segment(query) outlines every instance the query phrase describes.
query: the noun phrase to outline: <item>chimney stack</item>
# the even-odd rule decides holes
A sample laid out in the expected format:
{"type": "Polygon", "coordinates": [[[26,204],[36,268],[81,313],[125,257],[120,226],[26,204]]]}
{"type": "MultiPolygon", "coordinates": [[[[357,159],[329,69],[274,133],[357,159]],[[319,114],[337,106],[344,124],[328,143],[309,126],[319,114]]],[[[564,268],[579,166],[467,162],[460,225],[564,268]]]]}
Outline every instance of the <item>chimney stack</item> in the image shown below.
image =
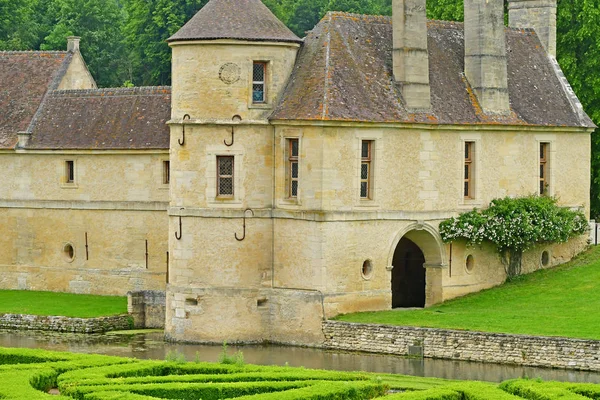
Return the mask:
{"type": "Polygon", "coordinates": [[[68,42],[67,47],[67,51],[70,52],[74,52],[79,51],[80,39],[82,38],[74,36],[69,36],[71,37],[67,37],[68,42]]]}
{"type": "Polygon", "coordinates": [[[533,28],[545,49],[548,54],[556,58],[556,24],[557,0],[509,0],[509,23],[510,27],[519,28],[533,28]]]}
{"type": "Polygon", "coordinates": [[[431,107],[429,77],[429,68],[427,38],[426,0],[393,0],[393,67],[394,79],[401,84],[403,99],[408,110],[415,111],[428,111],[431,107]]]}
{"type": "Polygon", "coordinates": [[[507,114],[510,110],[507,75],[506,41],[504,21],[504,0],[464,0],[465,74],[485,114],[507,114]]]}

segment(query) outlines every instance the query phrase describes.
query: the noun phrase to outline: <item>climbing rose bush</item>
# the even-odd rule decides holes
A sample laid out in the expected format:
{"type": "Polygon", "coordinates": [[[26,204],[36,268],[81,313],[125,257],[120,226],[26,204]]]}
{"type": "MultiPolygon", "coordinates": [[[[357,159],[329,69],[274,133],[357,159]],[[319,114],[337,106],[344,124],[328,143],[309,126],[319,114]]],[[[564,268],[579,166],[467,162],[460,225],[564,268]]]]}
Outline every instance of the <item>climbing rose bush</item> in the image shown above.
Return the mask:
{"type": "Polygon", "coordinates": [[[587,219],[582,212],[559,207],[555,198],[544,196],[529,196],[521,198],[506,198],[493,200],[488,208],[484,210],[474,210],[444,221],[440,225],[440,233],[444,242],[452,242],[458,240],[466,240],[469,245],[478,245],[486,241],[493,243],[505,262],[509,279],[520,274],[521,254],[537,244],[546,243],[563,243],[574,237],[585,233],[588,228],[587,219]]]}

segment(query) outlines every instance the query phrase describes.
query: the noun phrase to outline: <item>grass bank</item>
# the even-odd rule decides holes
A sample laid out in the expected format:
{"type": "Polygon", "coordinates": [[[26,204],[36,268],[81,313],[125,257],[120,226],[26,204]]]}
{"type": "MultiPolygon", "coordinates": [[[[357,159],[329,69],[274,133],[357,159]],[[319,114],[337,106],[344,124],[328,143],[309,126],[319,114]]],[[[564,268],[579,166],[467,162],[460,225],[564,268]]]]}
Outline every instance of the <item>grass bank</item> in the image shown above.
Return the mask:
{"type": "Polygon", "coordinates": [[[25,314],[45,316],[62,316],[78,318],[92,318],[96,317],[117,315],[127,313],[127,298],[114,296],[80,295],[76,294],[47,292],[25,291],[0,291],[0,314],[25,314]]]}
{"type": "Polygon", "coordinates": [[[539,271],[498,287],[450,301],[427,309],[406,311],[398,310],[351,314],[338,317],[337,320],[352,322],[442,328],[477,331],[593,339],[600,340],[600,270],[600,245],[584,253],[570,262],[554,269],[539,271]]]}

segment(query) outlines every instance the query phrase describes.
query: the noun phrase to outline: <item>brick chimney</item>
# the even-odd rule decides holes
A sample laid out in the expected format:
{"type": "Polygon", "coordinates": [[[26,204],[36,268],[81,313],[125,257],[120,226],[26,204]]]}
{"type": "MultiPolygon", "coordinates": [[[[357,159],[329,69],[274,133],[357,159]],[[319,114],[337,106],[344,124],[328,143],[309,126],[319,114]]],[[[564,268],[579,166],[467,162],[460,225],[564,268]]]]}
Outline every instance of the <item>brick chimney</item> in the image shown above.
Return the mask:
{"type": "Polygon", "coordinates": [[[503,0],[464,0],[465,74],[485,114],[507,114],[510,110],[507,75],[506,40],[505,33],[503,0]]]}
{"type": "Polygon", "coordinates": [[[415,111],[428,111],[431,107],[429,77],[429,66],[427,40],[426,9],[426,0],[393,0],[393,68],[394,78],[401,86],[402,95],[408,110],[415,111]]]}
{"type": "Polygon", "coordinates": [[[509,23],[510,27],[519,28],[533,28],[545,49],[548,54],[556,57],[556,24],[557,0],[509,0],[509,23]]]}
{"type": "Polygon", "coordinates": [[[69,36],[71,37],[67,37],[68,42],[67,47],[67,51],[70,52],[75,52],[79,51],[80,39],[82,38],[74,36],[69,36]]]}

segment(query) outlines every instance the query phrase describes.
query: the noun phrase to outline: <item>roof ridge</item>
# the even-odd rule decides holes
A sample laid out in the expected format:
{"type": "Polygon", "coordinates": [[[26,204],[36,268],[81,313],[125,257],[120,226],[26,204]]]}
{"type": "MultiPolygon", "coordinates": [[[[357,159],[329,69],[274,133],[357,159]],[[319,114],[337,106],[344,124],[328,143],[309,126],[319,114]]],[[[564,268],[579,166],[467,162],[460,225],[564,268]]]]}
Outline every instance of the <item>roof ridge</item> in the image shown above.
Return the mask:
{"type": "Polygon", "coordinates": [[[23,54],[33,54],[31,55],[40,54],[66,54],[70,53],[67,51],[51,50],[52,51],[33,50],[2,50],[1,52],[0,50],[0,55],[4,55],[23,54]]]}
{"type": "Polygon", "coordinates": [[[83,95],[104,95],[108,94],[125,96],[130,95],[153,93],[151,94],[162,94],[166,92],[171,92],[171,86],[141,86],[139,87],[134,87],[128,88],[124,87],[120,88],[105,88],[87,89],[65,90],[56,90],[52,92],[52,96],[57,97],[75,97],[83,95]]]}

